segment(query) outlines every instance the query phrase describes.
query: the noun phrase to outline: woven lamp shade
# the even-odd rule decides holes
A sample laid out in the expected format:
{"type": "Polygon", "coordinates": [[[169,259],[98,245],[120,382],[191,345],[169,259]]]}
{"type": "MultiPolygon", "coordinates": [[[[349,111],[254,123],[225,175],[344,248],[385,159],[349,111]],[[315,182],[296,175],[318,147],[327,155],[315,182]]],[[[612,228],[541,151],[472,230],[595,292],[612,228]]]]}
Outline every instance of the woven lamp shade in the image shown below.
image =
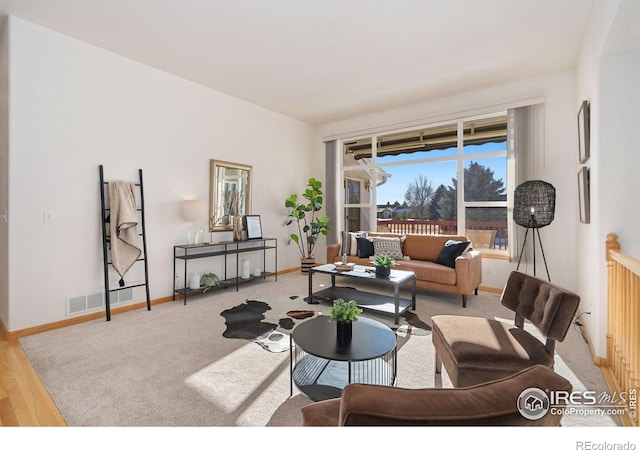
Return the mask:
{"type": "Polygon", "coordinates": [[[527,228],[540,228],[548,225],[554,220],[555,206],[555,188],[549,183],[539,180],[533,180],[522,183],[515,189],[513,217],[517,224],[527,228]],[[535,217],[532,222],[532,215],[535,217]],[[534,209],[532,214],[532,207],[534,209]]]}

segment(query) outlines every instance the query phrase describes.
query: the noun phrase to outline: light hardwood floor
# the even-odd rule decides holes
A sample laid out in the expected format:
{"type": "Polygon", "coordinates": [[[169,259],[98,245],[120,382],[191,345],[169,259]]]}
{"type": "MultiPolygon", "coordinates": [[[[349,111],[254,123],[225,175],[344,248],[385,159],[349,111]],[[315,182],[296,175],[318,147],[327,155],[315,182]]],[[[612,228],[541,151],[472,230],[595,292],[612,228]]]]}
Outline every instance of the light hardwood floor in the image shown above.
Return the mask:
{"type": "Polygon", "coordinates": [[[65,422],[17,340],[8,340],[0,326],[0,426],[66,426],[65,422]]]}

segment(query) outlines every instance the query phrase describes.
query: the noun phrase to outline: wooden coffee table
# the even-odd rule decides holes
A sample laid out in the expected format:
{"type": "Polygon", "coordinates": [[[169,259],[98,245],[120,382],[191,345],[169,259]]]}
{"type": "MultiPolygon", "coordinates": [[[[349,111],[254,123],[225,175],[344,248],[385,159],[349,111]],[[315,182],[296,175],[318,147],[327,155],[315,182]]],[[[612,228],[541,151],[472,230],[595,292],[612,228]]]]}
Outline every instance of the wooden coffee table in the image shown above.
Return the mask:
{"type": "Polygon", "coordinates": [[[308,275],[308,285],[309,295],[305,300],[309,303],[319,300],[330,302],[338,298],[342,298],[346,300],[355,300],[360,308],[394,315],[395,324],[399,324],[399,316],[410,307],[415,311],[416,289],[416,275],[412,272],[392,269],[389,278],[376,277],[374,268],[365,266],[354,266],[354,270],[348,271],[338,271],[333,263],[310,268],[308,275]],[[357,290],[351,287],[339,287],[335,285],[336,277],[352,278],[374,286],[391,287],[395,295],[391,296],[357,290]],[[315,273],[331,275],[331,287],[312,293],[312,281],[315,273]],[[411,300],[400,298],[400,287],[411,284],[411,300]]]}

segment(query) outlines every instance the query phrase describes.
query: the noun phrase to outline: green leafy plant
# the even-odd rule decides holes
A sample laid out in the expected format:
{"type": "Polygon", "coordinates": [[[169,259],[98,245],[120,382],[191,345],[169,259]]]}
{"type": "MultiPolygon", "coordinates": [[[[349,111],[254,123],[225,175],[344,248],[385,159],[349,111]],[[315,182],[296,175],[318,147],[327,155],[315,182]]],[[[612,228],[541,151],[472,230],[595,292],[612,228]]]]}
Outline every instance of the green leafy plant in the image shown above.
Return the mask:
{"type": "Polygon", "coordinates": [[[340,298],[333,301],[333,306],[329,310],[330,317],[329,321],[334,322],[352,323],[358,320],[358,316],[364,311],[359,308],[354,300],[348,301],[340,298]]]}
{"type": "Polygon", "coordinates": [[[290,209],[286,224],[287,226],[295,222],[297,226],[298,232],[290,234],[291,241],[295,242],[298,245],[302,258],[313,258],[313,251],[319,235],[327,235],[329,229],[329,218],[326,216],[320,217],[316,217],[316,213],[322,209],[323,203],[322,183],[313,177],[308,180],[307,188],[301,196],[305,201],[299,199],[297,194],[290,195],[285,201],[285,207],[290,209]]]}
{"type": "Polygon", "coordinates": [[[394,260],[392,259],[388,256],[384,255],[385,256],[375,256],[373,260],[373,263],[377,266],[386,267],[390,267],[394,265],[394,260]]]}
{"type": "Polygon", "coordinates": [[[203,288],[203,293],[205,293],[212,287],[219,287],[222,283],[220,279],[216,274],[212,273],[208,273],[202,275],[200,282],[200,287],[203,288]]]}

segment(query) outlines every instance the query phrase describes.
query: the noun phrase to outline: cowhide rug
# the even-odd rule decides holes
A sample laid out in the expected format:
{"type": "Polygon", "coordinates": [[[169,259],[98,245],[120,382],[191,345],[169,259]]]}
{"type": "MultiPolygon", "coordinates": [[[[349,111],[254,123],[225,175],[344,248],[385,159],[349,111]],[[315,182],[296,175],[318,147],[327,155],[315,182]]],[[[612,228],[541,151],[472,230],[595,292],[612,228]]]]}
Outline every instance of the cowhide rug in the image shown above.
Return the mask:
{"type": "Polygon", "coordinates": [[[247,299],[244,303],[223,311],[220,315],[225,318],[226,330],[222,333],[225,338],[249,340],[255,342],[265,349],[271,352],[281,352],[289,350],[290,346],[289,335],[275,330],[279,327],[285,330],[292,330],[296,320],[302,320],[313,316],[316,312],[295,310],[287,312],[287,317],[280,318],[276,324],[266,321],[266,312],[272,309],[267,302],[257,300],[247,299]]]}
{"type": "MultiPolygon", "coordinates": [[[[286,313],[286,317],[266,319],[267,312],[272,310],[268,303],[255,299],[247,299],[244,303],[223,311],[220,315],[225,318],[226,330],[222,333],[225,338],[249,340],[258,344],[266,350],[275,353],[287,351],[290,347],[289,335],[278,330],[292,330],[296,321],[313,317],[316,313],[311,310],[291,310],[286,313]]],[[[417,315],[412,312],[407,311],[404,316],[405,324],[391,328],[400,336],[415,335],[428,335],[431,331],[431,327],[420,319],[417,315]]],[[[293,301],[298,297],[290,297],[293,301]]]]}
{"type": "Polygon", "coordinates": [[[404,317],[406,324],[401,325],[394,330],[398,336],[403,336],[410,335],[425,336],[431,334],[431,327],[420,319],[415,313],[408,311],[404,313],[404,317]]]}

